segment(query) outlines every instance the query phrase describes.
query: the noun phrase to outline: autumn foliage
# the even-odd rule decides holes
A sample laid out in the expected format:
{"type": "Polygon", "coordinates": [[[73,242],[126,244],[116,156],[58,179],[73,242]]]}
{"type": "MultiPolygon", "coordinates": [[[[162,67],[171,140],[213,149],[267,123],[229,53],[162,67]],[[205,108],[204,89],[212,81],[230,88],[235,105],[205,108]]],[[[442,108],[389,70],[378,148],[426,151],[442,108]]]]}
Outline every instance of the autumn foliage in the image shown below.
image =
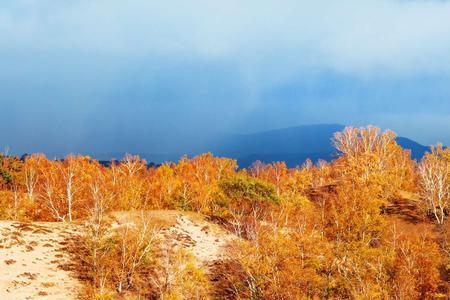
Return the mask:
{"type": "Polygon", "coordinates": [[[282,162],[267,164],[256,162],[248,169],[239,169],[234,159],[215,157],[209,153],[192,158],[184,157],[177,163],[168,163],[149,168],[146,161],[130,154],[106,167],[90,157],[71,155],[62,160],[51,160],[40,154],[34,154],[21,160],[15,157],[0,156],[0,217],[15,220],[74,222],[88,222],[89,240],[85,240],[86,262],[94,288],[98,290],[114,289],[120,293],[126,290],[140,290],[145,297],[158,297],[166,299],[214,298],[227,299],[301,299],[305,298],[398,299],[431,299],[449,296],[450,256],[450,237],[446,229],[450,203],[450,150],[442,146],[433,147],[420,162],[412,160],[409,152],[397,145],[395,133],[370,126],[366,128],[348,128],[335,134],[332,142],[336,149],[337,158],[331,162],[306,162],[297,168],[289,168],[282,162]],[[234,268],[225,268],[211,285],[191,261],[188,254],[174,251],[165,253],[166,261],[157,260],[163,250],[154,231],[143,218],[139,230],[126,227],[108,234],[107,214],[116,211],[142,212],[156,209],[173,209],[200,213],[216,220],[239,237],[230,247],[229,259],[223,264],[232,264],[234,268]],[[162,283],[164,271],[182,274],[169,286],[162,283]],[[183,277],[200,284],[192,285],[183,277]]]}

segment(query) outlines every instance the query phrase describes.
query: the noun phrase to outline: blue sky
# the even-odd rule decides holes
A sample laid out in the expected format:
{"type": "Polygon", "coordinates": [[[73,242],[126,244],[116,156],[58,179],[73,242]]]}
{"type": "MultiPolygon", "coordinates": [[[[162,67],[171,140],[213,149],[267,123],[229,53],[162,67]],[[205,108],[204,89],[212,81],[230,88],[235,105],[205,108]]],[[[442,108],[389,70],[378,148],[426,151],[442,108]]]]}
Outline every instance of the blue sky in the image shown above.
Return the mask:
{"type": "Polygon", "coordinates": [[[9,147],[16,153],[40,151],[55,153],[78,152],[159,152],[168,151],[219,132],[249,132],[314,123],[334,123],[358,125],[375,124],[426,144],[439,142],[450,143],[450,3],[446,1],[419,0],[285,1],[228,0],[224,1],[74,0],[62,1],[40,0],[3,0],[0,4],[0,94],[1,119],[0,147],[9,147]]]}

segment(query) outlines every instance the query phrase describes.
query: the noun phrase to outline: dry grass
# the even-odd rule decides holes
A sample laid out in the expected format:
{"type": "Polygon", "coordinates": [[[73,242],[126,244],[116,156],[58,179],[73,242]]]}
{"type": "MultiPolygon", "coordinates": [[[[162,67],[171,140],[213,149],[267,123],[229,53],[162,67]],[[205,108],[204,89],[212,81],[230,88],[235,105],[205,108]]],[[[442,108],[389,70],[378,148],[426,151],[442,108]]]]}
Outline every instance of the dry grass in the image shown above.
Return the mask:
{"type": "Polygon", "coordinates": [[[36,280],[37,276],[37,274],[35,273],[25,272],[21,274],[18,276],[24,277],[30,280],[36,280]]]}
{"type": "Polygon", "coordinates": [[[423,215],[420,211],[419,206],[419,196],[416,194],[403,191],[400,191],[398,197],[382,209],[388,215],[388,219],[402,219],[406,222],[417,224],[422,223],[428,221],[424,219],[423,215]]]}
{"type": "Polygon", "coordinates": [[[45,288],[47,288],[54,287],[55,285],[55,283],[51,282],[44,282],[40,284],[42,285],[41,286],[45,288]]]}
{"type": "MultiPolygon", "coordinates": [[[[156,288],[159,283],[159,278],[168,270],[177,267],[171,264],[167,270],[165,264],[167,258],[173,256],[174,261],[169,264],[177,262],[182,270],[188,265],[185,260],[176,262],[175,256],[178,251],[183,251],[192,258],[192,268],[201,268],[203,272],[209,273],[209,269],[215,266],[211,262],[223,258],[224,252],[223,246],[230,240],[230,234],[218,225],[206,220],[205,216],[192,212],[183,212],[172,210],[151,210],[153,211],[136,212],[122,211],[110,213],[108,217],[110,222],[106,222],[110,228],[105,231],[106,236],[117,233],[120,238],[123,229],[130,228],[139,229],[145,221],[147,228],[156,228],[158,242],[152,254],[151,265],[146,266],[140,271],[148,283],[143,285],[144,290],[149,288],[152,293],[159,293],[162,287],[156,288]]],[[[85,295],[92,296],[99,292],[101,277],[94,279],[92,271],[92,263],[89,258],[92,254],[88,248],[78,246],[83,244],[82,239],[68,245],[74,259],[75,265],[70,266],[71,270],[77,272],[80,280],[86,283],[85,295]]],[[[114,294],[114,282],[109,282],[102,291],[107,294],[114,294]]],[[[108,272],[108,280],[113,279],[114,272],[108,272]]],[[[190,273],[185,279],[176,279],[183,281],[194,275],[190,273]]],[[[125,291],[133,294],[138,291],[125,291]]],[[[138,279],[135,284],[140,284],[138,279]]],[[[85,241],[86,246],[90,244],[85,241]]],[[[205,283],[204,288],[209,285],[205,283]]],[[[168,278],[172,278],[170,274],[168,278]]]]}
{"type": "Polygon", "coordinates": [[[5,260],[5,264],[10,265],[14,264],[15,262],[16,264],[16,260],[12,259],[7,259],[9,260],[5,260]]]}

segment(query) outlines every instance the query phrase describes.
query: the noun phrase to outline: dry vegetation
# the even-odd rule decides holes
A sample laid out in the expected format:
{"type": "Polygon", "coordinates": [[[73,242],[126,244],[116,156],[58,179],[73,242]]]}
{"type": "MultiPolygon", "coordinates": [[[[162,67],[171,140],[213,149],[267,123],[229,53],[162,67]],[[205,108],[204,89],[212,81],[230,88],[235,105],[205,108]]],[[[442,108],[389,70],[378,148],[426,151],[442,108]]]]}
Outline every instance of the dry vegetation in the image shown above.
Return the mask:
{"type": "MultiPolygon", "coordinates": [[[[332,162],[306,163],[301,167],[290,169],[283,163],[264,164],[257,162],[249,169],[237,170],[236,161],[205,154],[191,159],[183,158],[177,163],[148,168],[146,162],[135,156],[126,156],[123,161],[105,167],[88,157],[70,156],[62,161],[52,161],[39,154],[30,155],[24,161],[13,157],[0,157],[0,218],[18,221],[55,221],[61,224],[77,224],[79,235],[69,235],[67,249],[73,261],[64,268],[76,274],[84,289],[78,288],[79,296],[90,299],[279,299],[327,298],[336,299],[445,299],[449,298],[450,252],[450,239],[448,218],[450,197],[450,150],[437,145],[419,162],[412,160],[409,152],[396,145],[394,133],[369,127],[365,128],[348,128],[336,134],[333,141],[340,156],[332,162]]],[[[18,264],[17,256],[4,255],[4,266],[10,268],[18,264]]],[[[44,233],[35,242],[44,248],[49,235],[44,233]]],[[[51,280],[36,293],[49,293],[43,288],[54,288],[51,280]]],[[[8,231],[8,238],[20,240],[20,234],[8,231]]],[[[33,282],[34,272],[21,276],[33,282]]],[[[37,245],[25,244],[22,250],[35,249],[37,245]]]]}

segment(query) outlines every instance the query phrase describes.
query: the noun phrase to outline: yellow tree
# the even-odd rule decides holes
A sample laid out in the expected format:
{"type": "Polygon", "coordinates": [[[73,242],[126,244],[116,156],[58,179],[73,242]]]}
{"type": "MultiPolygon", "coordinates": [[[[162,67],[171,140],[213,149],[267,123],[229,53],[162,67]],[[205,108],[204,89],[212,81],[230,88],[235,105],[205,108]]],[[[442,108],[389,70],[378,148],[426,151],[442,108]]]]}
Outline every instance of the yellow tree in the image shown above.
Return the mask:
{"type": "Polygon", "coordinates": [[[35,198],[35,192],[36,186],[38,182],[38,166],[43,162],[41,161],[46,159],[44,155],[40,154],[33,154],[26,157],[23,170],[24,176],[24,185],[26,188],[27,196],[29,201],[33,201],[35,198]]]}
{"type": "Polygon", "coordinates": [[[61,181],[60,166],[60,162],[46,159],[40,159],[38,167],[40,182],[38,188],[39,192],[39,196],[38,198],[40,206],[43,211],[41,214],[41,218],[46,220],[51,219],[61,221],[65,221],[65,203],[63,197],[63,193],[61,181]]]}
{"type": "MultiPolygon", "coordinates": [[[[400,190],[410,188],[413,184],[414,165],[410,157],[409,151],[404,150],[395,142],[396,134],[391,131],[382,132],[378,127],[369,126],[366,128],[359,128],[347,127],[341,132],[336,133],[334,137],[333,142],[336,148],[342,155],[344,162],[337,160],[337,165],[341,162],[349,166],[354,169],[358,169],[359,176],[364,180],[371,181],[377,184],[380,189],[380,195],[386,200],[392,200],[400,190]]],[[[335,168],[334,171],[341,172],[347,170],[346,168],[335,168]]]]}
{"type": "Polygon", "coordinates": [[[175,173],[179,181],[178,192],[179,206],[184,209],[191,209],[200,212],[208,213],[215,207],[213,202],[217,192],[219,193],[218,182],[229,177],[234,174],[237,167],[236,161],[224,158],[216,158],[210,153],[206,153],[190,159],[183,157],[175,167],[175,173]]]}
{"type": "Polygon", "coordinates": [[[58,163],[59,183],[61,186],[62,193],[61,194],[64,213],[59,217],[63,220],[67,220],[71,223],[75,217],[81,217],[86,215],[89,210],[89,182],[94,174],[93,171],[99,167],[99,163],[86,156],[82,156],[68,155],[63,161],[58,163]]]}
{"type": "Polygon", "coordinates": [[[23,162],[17,157],[4,155],[0,153],[0,217],[12,217],[17,220],[19,217],[22,204],[23,194],[22,190],[23,176],[23,162]]]}
{"type": "Polygon", "coordinates": [[[120,163],[111,165],[112,179],[112,186],[115,191],[116,209],[126,210],[131,209],[139,209],[147,205],[148,197],[146,190],[148,170],[146,161],[137,156],[134,156],[127,154],[120,163]]]}
{"type": "Polygon", "coordinates": [[[175,175],[174,165],[166,163],[156,168],[153,168],[150,170],[149,179],[151,183],[149,186],[152,206],[155,208],[174,208],[176,199],[176,193],[179,187],[180,183],[179,178],[175,175]]]}

